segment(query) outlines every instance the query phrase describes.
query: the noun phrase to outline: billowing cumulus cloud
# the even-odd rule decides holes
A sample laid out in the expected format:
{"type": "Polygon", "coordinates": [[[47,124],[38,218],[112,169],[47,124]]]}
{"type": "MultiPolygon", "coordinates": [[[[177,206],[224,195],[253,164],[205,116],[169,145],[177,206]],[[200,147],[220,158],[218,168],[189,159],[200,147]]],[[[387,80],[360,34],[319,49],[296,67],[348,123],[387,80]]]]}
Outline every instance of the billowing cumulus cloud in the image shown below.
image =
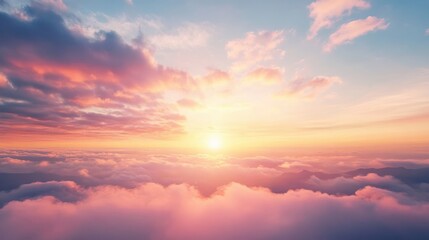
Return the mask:
{"type": "Polygon", "coordinates": [[[283,56],[285,53],[280,47],[284,40],[284,31],[260,31],[258,32],[248,32],[244,38],[231,40],[226,45],[227,55],[233,62],[232,70],[238,72],[244,71],[255,66],[258,63],[270,60],[274,58],[283,56]]]}
{"type": "Polygon", "coordinates": [[[0,208],[7,203],[13,201],[27,200],[28,199],[37,198],[41,196],[52,196],[64,202],[74,202],[79,200],[83,198],[84,196],[83,190],[75,183],[71,181],[63,181],[59,182],[53,181],[48,182],[34,182],[29,184],[25,184],[16,189],[9,192],[0,192],[0,208]]]}
{"type": "Polygon", "coordinates": [[[167,90],[192,91],[196,88],[192,78],[186,73],[157,64],[148,49],[134,47],[124,42],[121,37],[114,32],[99,32],[95,38],[90,38],[68,28],[63,17],[45,6],[49,3],[60,5],[61,1],[34,2],[25,8],[26,19],[0,11],[0,28],[2,35],[0,42],[0,69],[1,75],[0,93],[2,133],[29,134],[28,126],[31,126],[31,132],[35,134],[47,133],[54,134],[79,133],[84,127],[87,134],[97,134],[102,126],[104,134],[125,134],[131,131],[138,134],[154,132],[182,132],[181,124],[184,118],[163,100],[162,92],[167,90]]]}
{"type": "Polygon", "coordinates": [[[401,159],[342,155],[271,157],[266,156],[213,158],[205,155],[147,154],[140,152],[114,151],[86,151],[1,150],[0,155],[0,231],[5,239],[26,239],[29,235],[33,239],[119,239],[298,239],[378,239],[402,236],[407,239],[426,239],[429,235],[427,228],[429,212],[429,163],[427,154],[414,159],[414,168],[391,167],[411,161],[409,155],[401,159]],[[27,219],[38,219],[30,224],[22,224],[27,219]],[[375,165],[379,168],[361,168],[375,165]]]}
{"type": "Polygon", "coordinates": [[[388,27],[388,23],[383,19],[378,18],[376,17],[370,16],[365,19],[356,20],[343,24],[337,31],[330,35],[328,43],[326,43],[324,47],[324,51],[328,52],[337,46],[342,44],[351,42],[354,39],[370,32],[380,30],[384,30],[388,27]]]}
{"type": "Polygon", "coordinates": [[[291,191],[284,194],[275,194],[266,189],[248,187],[238,184],[229,184],[208,198],[201,197],[195,189],[186,185],[175,185],[164,187],[154,184],[148,184],[132,189],[105,187],[86,190],[87,197],[77,202],[65,202],[49,196],[33,200],[11,202],[0,210],[0,231],[6,239],[22,239],[29,235],[33,239],[115,239],[119,238],[132,239],[343,239],[380,239],[384,238],[395,239],[398,235],[408,239],[425,239],[429,237],[427,226],[429,219],[429,205],[389,191],[367,186],[348,197],[342,197],[305,190],[291,191]],[[38,219],[30,224],[21,225],[27,219],[38,219]]]}
{"type": "Polygon", "coordinates": [[[308,39],[311,39],[315,37],[321,29],[329,27],[341,17],[346,14],[351,12],[354,8],[361,9],[366,9],[370,7],[369,1],[361,0],[317,0],[308,6],[310,13],[310,17],[314,20],[309,30],[308,39]]]}

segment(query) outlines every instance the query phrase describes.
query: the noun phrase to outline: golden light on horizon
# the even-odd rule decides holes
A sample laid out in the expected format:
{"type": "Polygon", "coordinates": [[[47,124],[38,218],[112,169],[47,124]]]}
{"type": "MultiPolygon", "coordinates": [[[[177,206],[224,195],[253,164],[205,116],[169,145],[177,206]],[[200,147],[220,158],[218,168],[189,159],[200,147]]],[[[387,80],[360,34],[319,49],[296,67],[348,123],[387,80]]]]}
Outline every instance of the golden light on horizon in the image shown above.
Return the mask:
{"type": "Polygon", "coordinates": [[[211,150],[218,150],[222,148],[223,144],[222,145],[222,140],[220,136],[216,134],[211,134],[213,135],[210,135],[207,141],[207,147],[211,150]]]}

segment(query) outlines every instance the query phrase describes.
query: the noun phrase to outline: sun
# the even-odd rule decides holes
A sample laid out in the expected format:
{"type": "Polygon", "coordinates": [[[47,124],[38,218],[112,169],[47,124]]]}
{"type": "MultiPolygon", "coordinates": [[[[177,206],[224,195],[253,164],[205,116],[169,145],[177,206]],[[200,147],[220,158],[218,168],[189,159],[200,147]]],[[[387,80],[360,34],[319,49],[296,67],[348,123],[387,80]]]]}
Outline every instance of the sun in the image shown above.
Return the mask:
{"type": "Polygon", "coordinates": [[[212,150],[217,150],[221,149],[222,145],[222,140],[219,135],[216,135],[214,134],[209,136],[207,143],[208,148],[212,150]]]}

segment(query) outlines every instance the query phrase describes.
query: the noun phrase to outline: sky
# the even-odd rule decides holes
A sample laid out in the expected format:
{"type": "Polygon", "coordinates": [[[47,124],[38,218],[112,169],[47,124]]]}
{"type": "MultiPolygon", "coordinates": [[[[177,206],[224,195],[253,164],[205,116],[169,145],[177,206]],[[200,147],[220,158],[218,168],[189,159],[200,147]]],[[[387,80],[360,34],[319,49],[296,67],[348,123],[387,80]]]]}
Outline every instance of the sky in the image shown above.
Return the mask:
{"type": "Polygon", "coordinates": [[[2,146],[9,147],[143,148],[171,149],[175,151],[204,152],[212,138],[218,138],[226,152],[243,152],[249,149],[326,149],[339,148],[352,149],[417,150],[428,146],[428,55],[428,4],[424,1],[408,4],[398,1],[336,1],[333,8],[330,1],[270,1],[266,3],[254,1],[169,1],[161,3],[150,1],[112,1],[107,4],[103,1],[43,1],[3,1],[1,89],[2,146]]]}
{"type": "Polygon", "coordinates": [[[139,0],[86,1],[80,0],[0,0],[0,235],[7,240],[31,239],[301,239],[429,239],[429,13],[429,1],[369,0],[218,0],[167,0],[161,1],[139,0]]]}

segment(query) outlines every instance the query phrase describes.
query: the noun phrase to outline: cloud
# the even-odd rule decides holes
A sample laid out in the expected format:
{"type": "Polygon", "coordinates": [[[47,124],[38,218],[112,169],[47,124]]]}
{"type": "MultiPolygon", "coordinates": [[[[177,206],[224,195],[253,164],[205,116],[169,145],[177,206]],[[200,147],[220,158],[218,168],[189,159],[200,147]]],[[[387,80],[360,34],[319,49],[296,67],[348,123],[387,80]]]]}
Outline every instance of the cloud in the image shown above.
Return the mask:
{"type": "Polygon", "coordinates": [[[310,79],[298,78],[288,84],[285,89],[281,90],[283,91],[278,94],[284,96],[295,96],[307,98],[312,98],[316,97],[328,89],[333,85],[342,83],[341,77],[333,76],[317,76],[310,79]]]}
{"type": "Polygon", "coordinates": [[[323,48],[325,52],[330,52],[334,48],[339,45],[350,42],[354,39],[361,36],[373,31],[382,30],[386,30],[389,24],[384,21],[386,20],[370,16],[365,19],[356,20],[343,24],[337,31],[330,35],[329,42],[325,44],[324,48],[323,48]]]}
{"type": "Polygon", "coordinates": [[[369,173],[366,175],[361,175],[355,176],[351,178],[344,177],[340,177],[329,179],[324,180],[317,177],[313,176],[307,181],[309,184],[307,187],[307,189],[318,191],[331,194],[341,194],[350,195],[354,193],[358,190],[368,186],[376,187],[382,189],[386,189],[390,191],[408,193],[413,193],[414,191],[412,188],[404,184],[400,181],[389,175],[384,176],[380,176],[374,173],[369,173]]]}
{"type": "Polygon", "coordinates": [[[68,8],[64,2],[62,1],[64,0],[32,0],[31,2],[31,6],[34,8],[39,8],[45,10],[53,10],[57,11],[64,12],[68,10],[68,8]]]}
{"type": "Polygon", "coordinates": [[[238,184],[229,184],[210,197],[201,197],[195,189],[186,185],[173,185],[166,188],[156,184],[148,184],[132,189],[105,187],[93,188],[85,191],[86,197],[77,202],[64,202],[51,197],[44,197],[32,200],[10,202],[0,210],[0,231],[5,239],[22,239],[29,235],[33,239],[116,239],[120,238],[129,239],[316,239],[382,239],[400,236],[409,239],[428,239],[427,223],[429,219],[429,205],[388,191],[368,186],[351,196],[341,197],[306,190],[290,191],[284,194],[275,194],[266,189],[258,188],[251,188],[238,184]],[[30,224],[21,225],[27,219],[38,219],[30,224]]]}
{"type": "Polygon", "coordinates": [[[189,108],[193,109],[200,108],[201,106],[201,104],[200,104],[194,100],[187,98],[182,98],[177,101],[177,103],[178,105],[185,108],[189,108]]]}
{"type": "Polygon", "coordinates": [[[149,182],[165,185],[186,183],[192,185],[205,195],[211,194],[219,187],[231,182],[235,182],[249,186],[267,187],[276,192],[285,192],[289,190],[302,188],[331,193],[352,194],[359,188],[369,185],[394,191],[411,192],[400,188],[404,184],[416,189],[423,183],[429,183],[429,157],[424,155],[419,158],[414,157],[400,158],[392,156],[381,157],[377,156],[369,157],[328,155],[301,157],[275,157],[265,156],[243,157],[225,157],[214,159],[210,155],[174,154],[152,154],[136,151],[18,151],[0,151],[0,191],[10,191],[25,183],[52,181],[73,181],[85,187],[104,185],[112,185],[130,188],[149,182]],[[375,174],[381,177],[391,176],[400,181],[389,185],[375,181],[370,181],[371,174],[375,174]],[[308,182],[312,176],[326,182],[308,182]],[[361,178],[354,179],[355,176],[368,176],[364,182],[361,178]],[[406,169],[402,166],[420,169],[406,169]],[[397,184],[398,188],[390,187],[397,184]],[[323,174],[328,171],[332,174],[323,174]],[[330,182],[339,182],[337,185],[330,182]],[[373,167],[368,169],[358,169],[363,168],[373,167]]]}
{"type": "Polygon", "coordinates": [[[311,3],[308,7],[310,13],[310,17],[314,20],[310,28],[309,33],[307,38],[312,39],[316,36],[321,29],[329,27],[341,17],[347,13],[349,13],[355,8],[362,9],[366,9],[370,7],[370,5],[367,1],[363,0],[317,0],[311,3]]]}
{"type": "Polygon", "coordinates": [[[284,69],[277,68],[273,67],[274,68],[268,68],[262,67],[256,69],[248,74],[247,75],[244,79],[245,81],[252,82],[258,82],[268,84],[276,84],[282,82],[283,80],[284,69]]]}
{"type": "Polygon", "coordinates": [[[201,78],[201,80],[204,84],[211,85],[225,85],[229,84],[232,80],[232,78],[228,72],[217,69],[215,69],[211,68],[206,75],[201,78]]]}
{"type": "Polygon", "coordinates": [[[206,23],[200,24],[189,22],[179,27],[174,31],[170,33],[155,34],[155,35],[149,37],[149,42],[153,45],[158,49],[186,49],[206,46],[207,45],[212,34],[213,28],[212,26],[206,23]]]}
{"type": "Polygon", "coordinates": [[[45,196],[52,196],[61,201],[66,202],[75,202],[83,198],[85,195],[82,189],[75,183],[71,181],[51,181],[47,182],[35,182],[28,184],[21,185],[18,189],[15,189],[9,192],[0,192],[0,208],[6,204],[13,201],[21,201],[31,199],[39,198],[45,196]]]}
{"type": "Polygon", "coordinates": [[[124,42],[120,36],[114,32],[99,32],[94,39],[68,28],[63,17],[55,12],[36,5],[30,5],[25,8],[30,19],[22,19],[4,12],[0,13],[0,28],[2,35],[0,42],[0,70],[2,74],[0,88],[0,117],[2,121],[1,131],[5,134],[26,135],[41,135],[49,136],[69,134],[79,135],[83,128],[88,135],[106,134],[114,137],[122,134],[173,133],[181,133],[184,117],[175,111],[163,98],[163,93],[168,90],[188,92],[197,90],[193,79],[185,72],[166,67],[157,63],[147,48],[141,47],[134,47],[124,42]]]}
{"type": "Polygon", "coordinates": [[[8,79],[7,78],[4,74],[0,72],[0,87],[3,87],[8,85],[9,83],[8,79]]]}
{"type": "Polygon", "coordinates": [[[237,39],[229,41],[226,45],[227,57],[234,61],[232,67],[233,71],[240,72],[248,69],[256,65],[261,62],[271,60],[277,57],[282,57],[285,53],[280,47],[284,40],[284,32],[279,30],[280,31],[270,31],[248,32],[245,37],[241,39],[237,39]]]}
{"type": "Polygon", "coordinates": [[[429,27],[427,30],[426,28],[425,34],[428,35],[429,35],[429,27]]]}
{"type": "Polygon", "coordinates": [[[7,157],[2,159],[0,160],[2,160],[2,164],[9,164],[16,165],[20,165],[28,163],[30,163],[30,161],[18,159],[7,157]]]}
{"type": "Polygon", "coordinates": [[[72,21],[66,22],[73,30],[81,33],[88,37],[92,37],[96,36],[99,31],[114,31],[117,33],[128,42],[131,43],[138,38],[142,31],[149,30],[158,30],[163,27],[163,23],[159,18],[155,17],[142,16],[134,17],[133,18],[126,15],[112,16],[97,12],[93,12],[85,15],[78,14],[79,18],[83,21],[72,21]]]}

